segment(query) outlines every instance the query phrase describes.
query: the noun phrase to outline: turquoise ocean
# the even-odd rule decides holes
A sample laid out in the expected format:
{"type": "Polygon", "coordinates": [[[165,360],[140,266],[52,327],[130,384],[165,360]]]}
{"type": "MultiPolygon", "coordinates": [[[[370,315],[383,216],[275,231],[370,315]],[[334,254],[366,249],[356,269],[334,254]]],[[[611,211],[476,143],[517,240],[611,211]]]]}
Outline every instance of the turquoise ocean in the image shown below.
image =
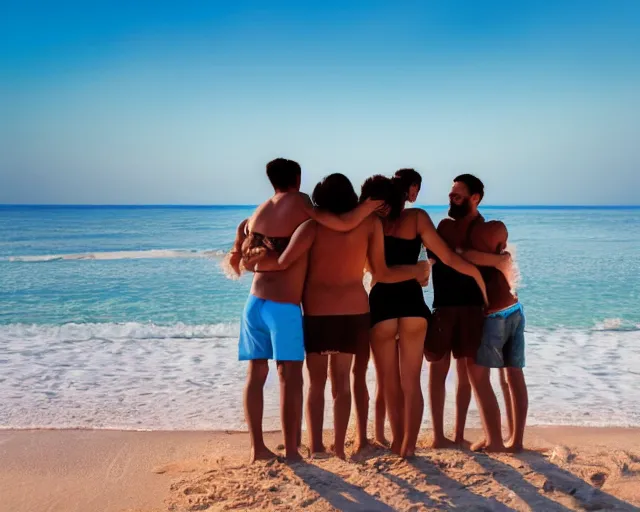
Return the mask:
{"type": "MultiPolygon", "coordinates": [[[[219,264],[232,243],[237,223],[252,213],[254,207],[236,206],[186,207],[131,207],[1,206],[0,215],[0,428],[240,429],[245,429],[241,402],[246,363],[237,362],[237,339],[241,312],[250,287],[250,275],[235,281],[226,278],[219,264]]],[[[527,319],[527,376],[530,393],[530,424],[640,426],[640,208],[524,207],[485,207],[484,217],[506,222],[522,278],[518,291],[527,319]]],[[[272,370],[265,391],[265,427],[278,428],[278,380],[272,370]]],[[[455,374],[448,377],[448,421],[452,419],[455,374]]],[[[447,214],[445,207],[425,207],[436,223],[447,214]]],[[[478,425],[477,412],[472,404],[469,425],[478,425]]],[[[374,371],[369,369],[370,391],[374,391],[374,371]]],[[[424,294],[431,305],[432,289],[427,286],[424,294]]],[[[426,387],[428,369],[425,365],[423,383],[426,387]]],[[[424,426],[429,426],[429,415],[425,413],[424,426]]]]}

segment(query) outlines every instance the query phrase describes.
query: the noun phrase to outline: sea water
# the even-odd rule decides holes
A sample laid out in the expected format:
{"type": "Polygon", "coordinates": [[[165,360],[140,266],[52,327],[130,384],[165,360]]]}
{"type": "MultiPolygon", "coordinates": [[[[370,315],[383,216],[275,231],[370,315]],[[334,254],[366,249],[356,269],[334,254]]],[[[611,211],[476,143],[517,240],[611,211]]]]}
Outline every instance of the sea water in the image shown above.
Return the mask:
{"type": "MultiPolygon", "coordinates": [[[[219,263],[233,241],[236,225],[254,210],[250,207],[40,207],[0,206],[0,428],[244,429],[242,391],[247,364],[236,360],[239,320],[250,286],[250,275],[233,282],[225,277],[219,263]]],[[[502,219],[507,225],[521,275],[518,292],[526,314],[527,366],[525,370],[530,392],[529,424],[640,425],[640,208],[490,208],[481,210],[487,219],[502,219]]],[[[265,390],[265,427],[278,428],[278,377],[271,370],[265,390]]],[[[453,420],[454,371],[448,378],[447,420],[453,420]]],[[[447,214],[444,207],[425,207],[436,223],[447,214]]],[[[469,424],[478,426],[477,411],[472,403],[469,424]]],[[[375,396],[374,371],[369,369],[370,393],[375,396]]],[[[431,305],[432,289],[425,288],[426,301],[431,305]]],[[[422,369],[425,392],[428,368],[422,369]]],[[[429,414],[425,412],[424,426],[429,426],[429,414]]],[[[332,409],[327,401],[327,421],[332,409]]]]}

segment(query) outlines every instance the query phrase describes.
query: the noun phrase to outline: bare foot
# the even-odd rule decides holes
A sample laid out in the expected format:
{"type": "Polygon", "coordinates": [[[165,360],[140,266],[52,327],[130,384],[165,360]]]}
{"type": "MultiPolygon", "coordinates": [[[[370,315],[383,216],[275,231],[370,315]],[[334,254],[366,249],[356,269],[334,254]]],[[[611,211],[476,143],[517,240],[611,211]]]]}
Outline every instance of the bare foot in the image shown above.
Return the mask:
{"type": "Polygon", "coordinates": [[[505,447],[509,452],[514,453],[519,453],[523,451],[524,450],[523,445],[522,443],[517,443],[517,445],[514,441],[510,440],[505,443],[505,447]]]}
{"type": "Polygon", "coordinates": [[[264,446],[258,449],[252,448],[250,456],[250,463],[253,463],[259,460],[268,460],[277,458],[277,455],[268,449],[264,446]]]}
{"type": "Polygon", "coordinates": [[[367,440],[358,442],[353,453],[356,454],[361,454],[371,446],[368,440],[367,438],[367,440]]]}
{"type": "Polygon", "coordinates": [[[485,438],[483,438],[470,445],[470,450],[475,452],[476,451],[483,451],[486,446],[487,446],[487,442],[485,438]]]}
{"type": "Polygon", "coordinates": [[[471,445],[471,443],[465,439],[456,437],[454,440],[454,444],[459,447],[465,449],[469,449],[471,445]]]}
{"type": "Polygon", "coordinates": [[[330,458],[331,458],[331,454],[325,451],[321,451],[323,452],[314,452],[310,454],[310,458],[316,460],[324,460],[330,458]]]}
{"type": "Polygon", "coordinates": [[[434,438],[430,446],[433,449],[448,449],[456,447],[456,443],[445,437],[441,438],[434,438]]]}
{"type": "Polygon", "coordinates": [[[344,447],[337,449],[335,445],[331,445],[329,448],[329,452],[333,453],[335,456],[343,460],[346,460],[346,456],[344,451],[344,447]]]}
{"type": "Polygon", "coordinates": [[[388,448],[391,446],[390,442],[383,436],[381,437],[376,437],[374,441],[374,443],[383,447],[388,448]]]}
{"type": "Polygon", "coordinates": [[[303,460],[302,457],[298,451],[297,450],[293,453],[287,454],[286,453],[285,460],[288,463],[292,463],[299,462],[303,460]]]}
{"type": "Polygon", "coordinates": [[[483,439],[471,445],[471,451],[478,452],[482,451],[483,452],[494,453],[503,452],[510,452],[512,449],[505,447],[505,446],[500,439],[500,443],[488,444],[486,440],[483,439]]]}
{"type": "Polygon", "coordinates": [[[402,441],[398,440],[399,441],[393,440],[391,444],[391,450],[394,454],[399,455],[401,454],[401,442],[402,441]]]}
{"type": "Polygon", "coordinates": [[[415,457],[415,449],[405,449],[401,450],[400,456],[405,459],[410,459],[414,457],[415,457]]]}

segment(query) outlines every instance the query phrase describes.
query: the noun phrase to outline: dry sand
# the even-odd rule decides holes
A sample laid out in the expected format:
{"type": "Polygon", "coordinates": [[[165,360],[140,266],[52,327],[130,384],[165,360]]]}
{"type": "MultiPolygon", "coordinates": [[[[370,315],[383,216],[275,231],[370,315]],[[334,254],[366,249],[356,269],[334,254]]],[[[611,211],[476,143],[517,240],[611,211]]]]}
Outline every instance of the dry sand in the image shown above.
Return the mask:
{"type": "MultiPolygon", "coordinates": [[[[517,455],[486,455],[457,450],[428,450],[423,445],[429,441],[428,434],[421,437],[422,446],[414,460],[404,461],[381,449],[359,460],[343,461],[331,458],[287,465],[278,460],[247,465],[248,439],[246,433],[200,432],[42,431],[0,431],[0,512],[74,512],[266,510],[348,511],[431,510],[640,510],[640,429],[556,427],[530,428],[525,442],[530,451],[517,455]]],[[[275,448],[281,440],[279,432],[266,435],[267,444],[275,448]]],[[[470,440],[480,435],[477,431],[469,431],[470,440]]]]}

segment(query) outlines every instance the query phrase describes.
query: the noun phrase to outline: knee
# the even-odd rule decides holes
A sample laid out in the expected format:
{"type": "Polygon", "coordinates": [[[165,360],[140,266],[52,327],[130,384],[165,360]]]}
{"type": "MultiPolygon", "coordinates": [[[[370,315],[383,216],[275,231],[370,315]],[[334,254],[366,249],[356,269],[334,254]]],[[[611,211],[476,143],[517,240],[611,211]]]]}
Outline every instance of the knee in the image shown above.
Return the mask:
{"type": "MultiPolygon", "coordinates": [[[[507,368],[505,372],[506,374],[506,383],[511,386],[514,385],[519,385],[524,383],[524,374],[522,369],[518,368],[507,368]]],[[[501,384],[502,382],[503,374],[501,371],[501,384]]]]}
{"type": "Polygon", "coordinates": [[[302,363],[292,362],[288,362],[286,363],[280,363],[278,366],[278,373],[281,384],[295,386],[302,385],[302,363]]]}
{"type": "Polygon", "coordinates": [[[348,380],[344,380],[332,386],[332,396],[334,401],[343,400],[349,400],[350,402],[351,397],[351,393],[348,380]]]}
{"type": "Polygon", "coordinates": [[[265,383],[268,375],[269,369],[268,363],[253,363],[250,367],[248,372],[247,385],[252,386],[263,386],[265,383]]]}

